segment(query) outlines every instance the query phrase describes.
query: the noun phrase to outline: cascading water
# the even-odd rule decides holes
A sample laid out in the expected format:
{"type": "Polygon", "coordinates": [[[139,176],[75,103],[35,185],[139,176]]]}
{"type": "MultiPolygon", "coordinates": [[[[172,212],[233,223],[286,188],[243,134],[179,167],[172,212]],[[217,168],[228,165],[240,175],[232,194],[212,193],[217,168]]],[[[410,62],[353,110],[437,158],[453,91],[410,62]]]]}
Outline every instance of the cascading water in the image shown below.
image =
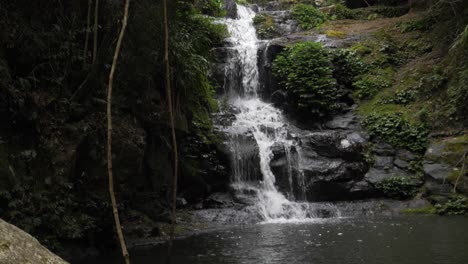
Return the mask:
{"type": "MultiPolygon", "coordinates": [[[[225,92],[229,99],[229,103],[236,113],[234,122],[228,127],[223,129],[230,137],[229,145],[233,155],[233,187],[239,194],[246,194],[254,197],[254,205],[265,221],[283,221],[288,219],[298,221],[310,219],[314,217],[312,205],[305,202],[294,202],[287,199],[285,195],[279,192],[275,184],[275,177],[270,166],[273,155],[273,148],[278,145],[285,150],[287,158],[289,179],[291,191],[289,197],[294,198],[292,187],[293,183],[293,167],[299,169],[300,159],[291,159],[292,148],[299,149],[296,142],[292,138],[289,131],[289,127],[280,110],[260,99],[256,93],[259,86],[259,77],[257,63],[257,54],[259,41],[256,36],[253,20],[255,12],[245,6],[237,5],[238,18],[225,20],[233,45],[231,55],[225,69],[225,92]],[[257,145],[259,160],[255,159],[250,150],[255,143],[257,145]],[[256,176],[254,166],[260,167],[261,175],[256,176]],[[238,76],[242,81],[232,80],[233,76],[238,76]],[[231,71],[240,68],[240,75],[231,71]],[[247,149],[243,146],[251,144],[247,149]],[[236,67],[236,62],[240,67],[236,67]]],[[[305,195],[304,178],[300,179],[301,172],[296,180],[301,189],[303,200],[305,195]]]]}

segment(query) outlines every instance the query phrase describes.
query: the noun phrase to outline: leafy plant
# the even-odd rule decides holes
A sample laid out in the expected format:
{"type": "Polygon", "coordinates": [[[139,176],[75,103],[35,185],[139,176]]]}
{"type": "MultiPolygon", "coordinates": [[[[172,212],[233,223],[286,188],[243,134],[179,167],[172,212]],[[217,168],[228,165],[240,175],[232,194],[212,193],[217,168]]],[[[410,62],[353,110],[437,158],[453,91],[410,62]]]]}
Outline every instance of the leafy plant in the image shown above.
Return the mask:
{"type": "Polygon", "coordinates": [[[363,122],[371,135],[389,143],[395,146],[405,148],[417,152],[423,152],[426,147],[428,134],[429,134],[427,127],[422,124],[418,125],[412,124],[402,117],[401,113],[386,113],[384,114],[372,114],[366,117],[363,122]]]}
{"type": "Polygon", "coordinates": [[[338,109],[337,100],[339,96],[339,92],[337,88],[336,81],[333,77],[333,73],[329,53],[318,43],[306,42],[296,44],[285,49],[273,62],[273,72],[280,80],[280,85],[291,94],[292,104],[299,113],[306,114],[314,114],[319,118],[327,115],[338,109]]]}
{"type": "Polygon", "coordinates": [[[332,62],[334,66],[333,71],[333,75],[337,82],[347,87],[352,87],[353,82],[355,78],[359,75],[363,73],[367,70],[367,66],[363,63],[357,55],[356,52],[348,49],[337,49],[331,51],[332,62]]]}
{"type": "Polygon", "coordinates": [[[385,196],[392,198],[401,199],[405,199],[410,198],[415,196],[418,191],[419,185],[417,179],[409,178],[410,177],[396,176],[398,177],[393,177],[385,179],[381,182],[379,182],[376,186],[377,189],[383,192],[385,196]]]}
{"type": "Polygon", "coordinates": [[[227,11],[223,9],[223,2],[219,0],[200,0],[195,2],[195,5],[201,12],[203,14],[215,17],[221,17],[225,15],[227,11]]]}
{"type": "Polygon", "coordinates": [[[291,11],[291,16],[292,14],[293,19],[297,20],[302,29],[307,30],[311,29],[316,28],[326,21],[326,15],[322,12],[316,8],[312,6],[304,4],[296,4],[291,11]]]}
{"type": "Polygon", "coordinates": [[[404,90],[400,90],[395,92],[395,94],[391,97],[382,99],[381,102],[383,104],[393,104],[406,105],[412,102],[416,99],[416,91],[412,89],[406,89],[404,90]]]}
{"type": "Polygon", "coordinates": [[[330,15],[331,15],[336,19],[355,19],[356,17],[356,16],[353,11],[344,5],[339,3],[337,4],[336,4],[330,15]]]}
{"type": "Polygon", "coordinates": [[[14,223],[18,226],[26,231],[36,235],[44,242],[48,245],[54,248],[59,247],[58,240],[63,239],[72,240],[84,238],[90,231],[95,232],[97,219],[85,213],[88,204],[81,204],[71,191],[73,186],[69,184],[60,184],[61,187],[53,190],[36,186],[31,179],[21,184],[15,184],[12,189],[0,191],[0,216],[5,219],[14,223]]]}
{"type": "Polygon", "coordinates": [[[373,74],[373,73],[363,75],[359,76],[357,80],[353,84],[356,90],[355,96],[360,99],[367,99],[371,98],[375,95],[380,91],[391,86],[390,82],[386,76],[373,74]]]}
{"type": "Polygon", "coordinates": [[[449,199],[445,204],[441,205],[442,204],[437,204],[435,205],[436,213],[440,214],[441,215],[463,215],[468,214],[468,200],[466,197],[462,196],[454,196],[449,199]]]}

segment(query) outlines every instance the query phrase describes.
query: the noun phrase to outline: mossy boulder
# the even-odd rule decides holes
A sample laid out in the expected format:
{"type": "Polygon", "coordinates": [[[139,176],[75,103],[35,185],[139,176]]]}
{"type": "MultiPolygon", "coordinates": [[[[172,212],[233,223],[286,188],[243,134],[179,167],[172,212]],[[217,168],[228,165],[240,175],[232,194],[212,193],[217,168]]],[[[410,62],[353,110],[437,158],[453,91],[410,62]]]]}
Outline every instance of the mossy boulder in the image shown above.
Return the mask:
{"type": "Polygon", "coordinates": [[[11,264],[15,263],[34,264],[66,264],[67,262],[55,255],[39,243],[38,240],[20,229],[0,219],[0,263],[11,264]]]}
{"type": "Polygon", "coordinates": [[[463,135],[461,136],[444,138],[433,140],[427,150],[424,157],[424,171],[426,175],[438,181],[448,182],[454,185],[457,184],[457,191],[467,194],[468,192],[468,179],[467,175],[468,165],[468,158],[466,157],[468,150],[468,135],[463,135]]]}

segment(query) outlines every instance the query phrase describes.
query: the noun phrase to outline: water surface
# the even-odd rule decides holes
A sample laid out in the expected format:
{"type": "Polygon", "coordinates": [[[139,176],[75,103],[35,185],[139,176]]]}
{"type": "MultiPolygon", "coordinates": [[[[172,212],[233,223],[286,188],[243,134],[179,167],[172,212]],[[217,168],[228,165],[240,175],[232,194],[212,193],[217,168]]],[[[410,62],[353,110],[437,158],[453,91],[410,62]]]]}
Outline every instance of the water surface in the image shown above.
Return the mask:
{"type": "MultiPolygon", "coordinates": [[[[304,223],[284,223],[262,224],[233,228],[215,232],[198,235],[175,241],[169,259],[167,244],[163,244],[152,248],[136,249],[131,251],[132,263],[140,264],[159,263],[186,264],[193,263],[217,264],[224,263],[279,263],[342,264],[366,263],[377,264],[404,263],[413,264],[464,264],[468,263],[468,217],[415,216],[404,216],[389,218],[356,218],[320,220],[304,223]]],[[[119,256],[107,257],[95,263],[118,263],[119,256]]]]}

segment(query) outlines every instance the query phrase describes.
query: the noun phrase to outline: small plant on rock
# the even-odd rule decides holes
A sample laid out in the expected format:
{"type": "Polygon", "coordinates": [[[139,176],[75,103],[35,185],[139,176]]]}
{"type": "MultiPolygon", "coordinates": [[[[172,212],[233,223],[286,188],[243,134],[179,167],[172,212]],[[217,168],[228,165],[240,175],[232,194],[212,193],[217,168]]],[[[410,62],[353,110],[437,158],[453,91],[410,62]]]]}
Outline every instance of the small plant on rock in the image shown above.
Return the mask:
{"type": "Polygon", "coordinates": [[[405,199],[413,197],[417,194],[418,190],[418,184],[417,180],[409,177],[398,176],[394,177],[388,178],[377,184],[376,188],[384,193],[385,196],[392,198],[401,199],[405,199]]]}
{"type": "Polygon", "coordinates": [[[468,213],[468,200],[466,197],[462,196],[454,196],[449,199],[446,203],[442,205],[440,204],[436,204],[435,208],[437,213],[441,215],[464,215],[468,213]]]}
{"type": "Polygon", "coordinates": [[[413,124],[409,122],[399,113],[387,113],[383,114],[372,114],[365,118],[363,122],[371,136],[379,138],[397,147],[405,148],[412,151],[421,153],[425,151],[428,136],[429,132],[427,128],[424,124],[413,124]]]}

